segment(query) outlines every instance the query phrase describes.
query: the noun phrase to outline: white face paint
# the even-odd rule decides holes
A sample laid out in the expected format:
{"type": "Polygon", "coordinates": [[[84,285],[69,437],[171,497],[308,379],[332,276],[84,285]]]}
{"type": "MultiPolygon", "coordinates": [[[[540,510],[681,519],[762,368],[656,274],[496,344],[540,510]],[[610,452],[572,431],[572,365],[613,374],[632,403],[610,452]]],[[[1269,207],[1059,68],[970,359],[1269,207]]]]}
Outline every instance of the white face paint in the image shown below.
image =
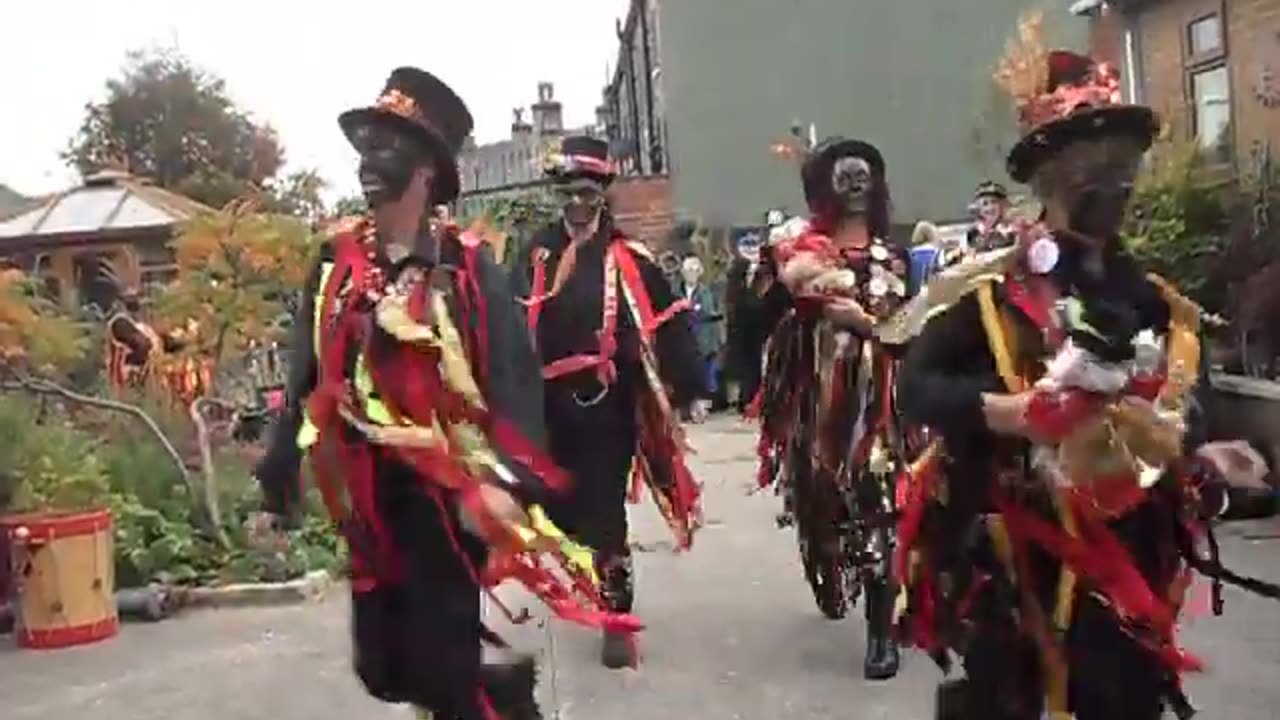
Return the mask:
{"type": "Polygon", "coordinates": [[[993,196],[983,196],[976,199],[974,204],[978,217],[983,221],[987,223],[992,223],[998,220],[1002,212],[1002,207],[1003,203],[1001,199],[993,196]]]}
{"type": "Polygon", "coordinates": [[[703,268],[699,259],[695,257],[689,257],[684,260],[681,267],[681,275],[685,283],[691,286],[697,284],[701,277],[703,272],[703,268]]]}

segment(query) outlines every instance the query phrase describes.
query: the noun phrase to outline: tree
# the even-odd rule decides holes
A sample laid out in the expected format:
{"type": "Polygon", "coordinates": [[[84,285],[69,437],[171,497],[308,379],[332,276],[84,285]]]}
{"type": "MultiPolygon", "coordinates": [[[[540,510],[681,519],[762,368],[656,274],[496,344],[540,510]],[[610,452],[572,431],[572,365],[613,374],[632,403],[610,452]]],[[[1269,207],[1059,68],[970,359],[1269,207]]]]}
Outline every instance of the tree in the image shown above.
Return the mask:
{"type": "Polygon", "coordinates": [[[316,223],[323,219],[326,214],[326,208],[320,192],[328,185],[314,169],[294,171],[282,179],[276,179],[267,186],[263,200],[264,208],[274,213],[290,215],[316,223]]]}
{"type": "Polygon", "coordinates": [[[341,198],[334,205],[330,214],[335,217],[343,217],[361,215],[367,211],[367,204],[364,198],[358,195],[354,195],[341,198]]]}
{"type": "Polygon", "coordinates": [[[1153,151],[1149,163],[1137,180],[1128,218],[1122,233],[1128,248],[1144,267],[1168,279],[1195,300],[1211,311],[1220,311],[1224,303],[1223,288],[1210,282],[1214,267],[1224,248],[1229,200],[1223,192],[1206,186],[1199,171],[1199,148],[1194,142],[1160,142],[1153,151]]]}
{"type": "Polygon", "coordinates": [[[106,82],[106,100],[85,105],[85,116],[62,159],[85,175],[106,168],[122,169],[150,179],[162,186],[217,208],[274,177],[283,163],[283,151],[275,132],[269,126],[256,124],[228,98],[224,81],[195,67],[187,58],[173,52],[147,53],[133,52],[122,77],[106,82]]]}
{"type": "Polygon", "coordinates": [[[469,220],[481,220],[503,237],[504,248],[494,248],[509,267],[513,261],[527,246],[538,229],[552,221],[560,211],[553,197],[543,190],[537,189],[513,195],[496,198],[488,203],[481,217],[469,220]]]}
{"type": "Polygon", "coordinates": [[[35,283],[20,270],[0,270],[0,369],[28,374],[33,373],[46,376],[55,376],[75,362],[85,353],[87,343],[84,328],[62,312],[60,306],[38,294],[35,283]]]}
{"type": "Polygon", "coordinates": [[[174,333],[183,344],[182,354],[212,361],[217,367],[231,350],[246,350],[254,343],[266,343],[278,338],[281,327],[279,319],[287,313],[287,300],[303,283],[315,239],[308,225],[296,218],[261,212],[254,202],[239,200],[225,206],[220,212],[188,221],[173,243],[178,267],[176,279],[154,298],[152,309],[160,330],[174,333]]]}

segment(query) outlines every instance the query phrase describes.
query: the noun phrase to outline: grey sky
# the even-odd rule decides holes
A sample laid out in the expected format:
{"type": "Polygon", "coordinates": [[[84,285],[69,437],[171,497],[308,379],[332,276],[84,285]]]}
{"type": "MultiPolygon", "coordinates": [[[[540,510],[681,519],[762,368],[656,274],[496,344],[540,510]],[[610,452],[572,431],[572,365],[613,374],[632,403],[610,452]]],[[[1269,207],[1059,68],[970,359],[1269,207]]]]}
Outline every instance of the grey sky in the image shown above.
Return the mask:
{"type": "Polygon", "coordinates": [[[591,121],[617,47],[613,22],[625,12],[627,0],[360,0],[348,3],[289,0],[217,0],[213,2],[142,0],[108,3],[97,0],[36,0],[7,3],[0,15],[0,182],[28,194],[55,191],[77,180],[57,157],[81,120],[84,102],[102,97],[104,81],[118,72],[129,49],[176,46],[201,67],[223,76],[235,101],[278,130],[286,149],[288,168],[315,167],[334,186],[327,195],[340,195],[354,189],[353,157],[334,120],[343,109],[373,101],[389,69],[407,63],[432,71],[456,89],[472,109],[481,143],[506,136],[513,108],[534,100],[538,81],[554,81],[570,127],[591,121]]]}

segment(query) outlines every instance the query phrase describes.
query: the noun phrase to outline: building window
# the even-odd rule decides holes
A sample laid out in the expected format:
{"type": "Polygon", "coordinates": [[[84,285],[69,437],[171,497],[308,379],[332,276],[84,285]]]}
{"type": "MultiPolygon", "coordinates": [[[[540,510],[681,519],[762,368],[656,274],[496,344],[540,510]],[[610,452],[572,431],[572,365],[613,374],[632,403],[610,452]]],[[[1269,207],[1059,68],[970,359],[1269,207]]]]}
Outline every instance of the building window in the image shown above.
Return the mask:
{"type": "Polygon", "coordinates": [[[1213,55],[1221,54],[1224,48],[1220,15],[1213,14],[1193,21],[1188,26],[1188,53],[1193,58],[1202,58],[1213,55]]]}
{"type": "Polygon", "coordinates": [[[1230,74],[1228,70],[1226,40],[1220,14],[1214,13],[1195,18],[1186,25],[1184,64],[1191,115],[1191,130],[1201,147],[1206,160],[1217,163],[1229,163],[1232,158],[1232,124],[1230,74]]]}
{"type": "Polygon", "coordinates": [[[1207,158],[1219,162],[1229,162],[1231,150],[1230,126],[1231,122],[1230,90],[1227,67],[1223,65],[1196,71],[1190,75],[1191,91],[1194,109],[1193,130],[1207,158]]]}

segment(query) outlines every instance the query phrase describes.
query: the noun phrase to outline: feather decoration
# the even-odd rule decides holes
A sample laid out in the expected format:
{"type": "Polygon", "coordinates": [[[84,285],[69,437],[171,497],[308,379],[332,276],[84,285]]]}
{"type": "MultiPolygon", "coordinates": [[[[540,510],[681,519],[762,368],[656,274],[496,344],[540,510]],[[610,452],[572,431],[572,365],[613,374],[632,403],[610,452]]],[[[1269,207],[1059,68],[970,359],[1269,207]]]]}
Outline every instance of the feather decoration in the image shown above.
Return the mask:
{"type": "Polygon", "coordinates": [[[1048,52],[1043,41],[1044,13],[1038,10],[1025,13],[1019,20],[1017,36],[1008,42],[1004,56],[999,60],[994,75],[994,80],[1012,99],[1019,110],[1047,91],[1049,81],[1048,52]]]}

